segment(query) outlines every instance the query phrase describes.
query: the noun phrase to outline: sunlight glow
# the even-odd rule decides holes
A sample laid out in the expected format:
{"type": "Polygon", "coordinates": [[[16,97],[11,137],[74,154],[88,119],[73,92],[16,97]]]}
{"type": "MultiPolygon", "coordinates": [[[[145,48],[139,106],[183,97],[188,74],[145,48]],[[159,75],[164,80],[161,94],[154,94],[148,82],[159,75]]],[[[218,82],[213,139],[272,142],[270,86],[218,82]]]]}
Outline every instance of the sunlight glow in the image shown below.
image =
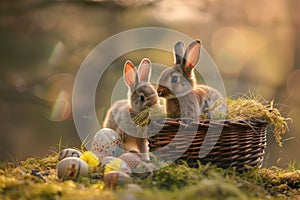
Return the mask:
{"type": "Polygon", "coordinates": [[[71,113],[71,104],[68,99],[69,99],[68,95],[65,91],[61,91],[56,100],[53,106],[53,108],[51,113],[50,120],[53,121],[57,122],[66,120],[70,115],[71,113]]]}

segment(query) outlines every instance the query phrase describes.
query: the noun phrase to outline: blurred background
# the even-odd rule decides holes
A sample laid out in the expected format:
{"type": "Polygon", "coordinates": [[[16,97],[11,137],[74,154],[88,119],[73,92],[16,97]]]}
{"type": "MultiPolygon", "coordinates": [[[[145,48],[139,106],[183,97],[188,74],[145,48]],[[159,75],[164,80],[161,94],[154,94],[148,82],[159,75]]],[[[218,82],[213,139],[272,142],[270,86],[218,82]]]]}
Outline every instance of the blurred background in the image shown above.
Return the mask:
{"type": "MultiPolygon", "coordinates": [[[[274,100],[282,115],[293,119],[293,123],[289,123],[290,131],[283,136],[283,148],[277,146],[270,129],[264,165],[269,166],[275,165],[285,167],[291,163],[300,163],[299,145],[300,129],[300,1],[296,0],[243,0],[184,0],[118,0],[70,1],[28,0],[26,1],[1,1],[0,8],[0,162],[10,161],[17,164],[28,156],[39,156],[56,152],[59,147],[80,147],[81,143],[76,131],[72,116],[72,89],[74,80],[81,63],[93,48],[101,42],[116,34],[129,29],[150,26],[169,28],[183,33],[193,38],[199,38],[219,69],[225,84],[227,96],[250,92],[258,93],[268,100],[274,100]]],[[[98,86],[96,101],[97,113],[101,124],[110,103],[111,94],[114,84],[122,75],[123,60],[130,59],[136,64],[144,57],[148,57],[154,62],[172,64],[172,53],[146,51],[132,52],[113,63],[106,71],[98,86]]],[[[119,45],[127,45],[125,41],[119,45]]]]}

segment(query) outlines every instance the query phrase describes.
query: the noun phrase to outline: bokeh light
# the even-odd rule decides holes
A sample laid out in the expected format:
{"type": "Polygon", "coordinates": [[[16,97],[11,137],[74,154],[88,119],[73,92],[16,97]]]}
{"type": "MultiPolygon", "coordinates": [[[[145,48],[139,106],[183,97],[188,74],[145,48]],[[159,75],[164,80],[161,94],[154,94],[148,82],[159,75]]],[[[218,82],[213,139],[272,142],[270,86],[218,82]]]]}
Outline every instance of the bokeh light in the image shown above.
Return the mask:
{"type": "Polygon", "coordinates": [[[70,100],[67,99],[71,99],[65,91],[61,91],[56,100],[53,106],[50,118],[51,122],[52,121],[58,122],[66,120],[71,114],[71,104],[70,100]]]}
{"type": "Polygon", "coordinates": [[[224,61],[228,64],[227,65],[223,65],[221,69],[224,73],[235,74],[239,72],[246,61],[247,57],[247,54],[248,42],[242,30],[232,27],[223,27],[218,29],[217,29],[212,36],[211,45],[212,50],[215,54],[215,59],[224,61]]]}
{"type": "Polygon", "coordinates": [[[65,50],[66,51],[64,43],[62,41],[58,41],[60,42],[57,42],[48,60],[49,65],[52,66],[56,66],[62,63],[65,55],[66,54],[65,50]]]}
{"type": "Polygon", "coordinates": [[[296,102],[300,102],[300,69],[293,71],[288,77],[286,84],[286,88],[288,93],[289,98],[296,102]]]}
{"type": "Polygon", "coordinates": [[[60,74],[55,74],[50,77],[46,80],[44,84],[40,84],[35,87],[34,90],[34,94],[40,98],[44,100],[52,102],[55,101],[61,92],[62,91],[64,91],[65,95],[69,101],[72,95],[72,91],[74,80],[75,79],[74,75],[66,73],[58,73],[60,74]]]}

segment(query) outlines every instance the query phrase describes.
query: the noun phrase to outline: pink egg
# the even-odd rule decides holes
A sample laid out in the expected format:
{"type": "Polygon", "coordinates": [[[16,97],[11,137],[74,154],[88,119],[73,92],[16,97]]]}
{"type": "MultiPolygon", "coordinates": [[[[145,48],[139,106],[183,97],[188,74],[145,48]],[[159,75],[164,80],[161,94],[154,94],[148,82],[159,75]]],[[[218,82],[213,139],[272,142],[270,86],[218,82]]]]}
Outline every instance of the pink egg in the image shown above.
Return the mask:
{"type": "Polygon", "coordinates": [[[121,142],[121,138],[118,133],[111,129],[107,128],[103,128],[96,133],[93,139],[92,146],[92,152],[99,158],[100,162],[104,157],[109,156],[116,156],[122,152],[121,148],[120,147],[121,142]]]}
{"type": "Polygon", "coordinates": [[[134,153],[129,152],[122,154],[123,155],[119,156],[119,158],[127,163],[131,169],[133,173],[135,173],[138,165],[142,162],[142,159],[139,153],[134,153]]]}

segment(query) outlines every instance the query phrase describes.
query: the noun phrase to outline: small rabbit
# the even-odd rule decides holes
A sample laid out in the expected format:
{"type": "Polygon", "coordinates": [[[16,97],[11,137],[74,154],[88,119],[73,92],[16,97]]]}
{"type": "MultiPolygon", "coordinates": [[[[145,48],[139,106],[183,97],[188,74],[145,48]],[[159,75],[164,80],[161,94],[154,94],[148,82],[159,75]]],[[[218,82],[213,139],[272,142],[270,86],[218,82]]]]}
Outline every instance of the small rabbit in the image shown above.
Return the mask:
{"type": "Polygon", "coordinates": [[[114,103],[108,112],[104,121],[103,126],[107,128],[111,128],[120,134],[124,143],[124,149],[126,150],[137,151],[144,154],[144,159],[149,160],[148,149],[147,133],[146,129],[142,129],[145,131],[138,130],[137,126],[132,119],[138,115],[142,111],[147,108],[157,104],[158,100],[158,96],[156,91],[149,81],[151,73],[151,63],[149,59],[145,58],[139,64],[138,72],[134,65],[130,61],[126,61],[124,68],[124,78],[125,82],[129,89],[128,100],[121,100],[114,103]]]}
{"type": "Polygon", "coordinates": [[[177,118],[187,118],[198,119],[200,114],[206,114],[210,117],[214,114],[208,109],[213,106],[216,100],[223,98],[221,94],[216,90],[206,85],[197,85],[194,75],[193,69],[198,62],[200,56],[201,44],[200,40],[196,40],[187,47],[186,51],[184,51],[184,44],[180,41],[175,44],[174,49],[174,54],[175,64],[171,67],[164,70],[160,75],[158,79],[157,93],[159,97],[164,97],[166,100],[166,112],[168,117],[177,118]]]}

